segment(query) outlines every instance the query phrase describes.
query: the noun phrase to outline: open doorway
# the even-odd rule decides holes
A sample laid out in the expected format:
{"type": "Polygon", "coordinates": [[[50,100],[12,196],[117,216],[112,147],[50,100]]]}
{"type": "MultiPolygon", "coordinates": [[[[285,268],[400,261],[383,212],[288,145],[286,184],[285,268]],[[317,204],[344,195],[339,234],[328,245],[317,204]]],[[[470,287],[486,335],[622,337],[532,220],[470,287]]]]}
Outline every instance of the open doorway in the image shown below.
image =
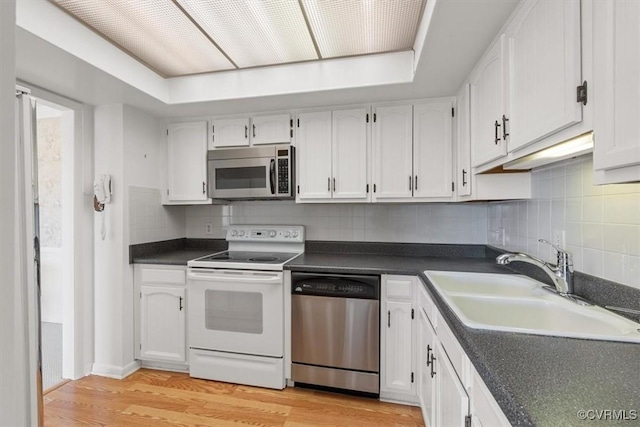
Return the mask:
{"type": "Polygon", "coordinates": [[[45,393],[65,382],[65,378],[72,378],[73,374],[65,370],[66,360],[73,359],[73,313],[69,301],[73,301],[73,230],[71,193],[73,188],[72,184],[73,158],[70,154],[74,141],[74,110],[38,98],[36,109],[39,199],[40,213],[41,278],[41,333],[43,389],[45,393]]]}

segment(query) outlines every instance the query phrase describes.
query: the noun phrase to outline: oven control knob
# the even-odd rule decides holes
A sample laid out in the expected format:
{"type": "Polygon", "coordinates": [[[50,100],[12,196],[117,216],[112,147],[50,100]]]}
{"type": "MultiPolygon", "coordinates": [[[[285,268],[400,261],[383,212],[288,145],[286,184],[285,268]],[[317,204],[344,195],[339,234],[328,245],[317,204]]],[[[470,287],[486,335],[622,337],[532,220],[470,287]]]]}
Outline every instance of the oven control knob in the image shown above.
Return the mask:
{"type": "Polygon", "coordinates": [[[293,230],[292,235],[294,238],[298,237],[298,231],[294,231],[293,230]]]}
{"type": "Polygon", "coordinates": [[[238,234],[237,230],[232,230],[231,232],[231,236],[236,236],[238,234]]]}
{"type": "Polygon", "coordinates": [[[240,237],[244,236],[245,233],[244,230],[240,230],[238,233],[238,234],[240,237]]]}
{"type": "Polygon", "coordinates": [[[289,238],[291,234],[291,232],[289,231],[285,231],[284,236],[286,237],[284,238],[289,238]]]}
{"type": "Polygon", "coordinates": [[[271,236],[269,237],[274,237],[276,236],[276,232],[275,230],[271,230],[269,234],[271,236]]]}

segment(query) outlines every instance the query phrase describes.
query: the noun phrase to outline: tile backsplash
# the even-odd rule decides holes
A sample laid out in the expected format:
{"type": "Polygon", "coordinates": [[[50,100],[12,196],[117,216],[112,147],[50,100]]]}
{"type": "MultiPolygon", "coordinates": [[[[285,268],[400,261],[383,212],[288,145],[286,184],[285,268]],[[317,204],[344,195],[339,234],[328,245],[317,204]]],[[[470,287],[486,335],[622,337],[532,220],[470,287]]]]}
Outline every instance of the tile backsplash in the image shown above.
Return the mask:
{"type": "Polygon", "coordinates": [[[160,189],[129,186],[129,226],[130,244],[136,244],[180,238],[185,237],[186,221],[185,206],[162,206],[161,198],[162,198],[160,189]]]}
{"type": "Polygon", "coordinates": [[[539,237],[552,241],[555,231],[565,231],[567,249],[573,254],[575,270],[631,286],[640,288],[640,184],[622,184],[599,186],[593,186],[593,164],[591,154],[534,170],[532,177],[532,200],[489,203],[487,239],[488,244],[512,251],[520,251],[555,262],[555,252],[547,246],[538,242],[539,237]]]}
{"type": "Polygon", "coordinates": [[[467,204],[297,204],[293,201],[253,201],[249,202],[235,202],[229,205],[199,206],[188,207],[186,211],[186,238],[224,238],[227,226],[234,224],[295,224],[306,226],[307,240],[362,241],[433,243],[454,243],[487,244],[487,207],[485,203],[467,204]],[[212,234],[205,234],[206,224],[212,224],[212,234]]]}

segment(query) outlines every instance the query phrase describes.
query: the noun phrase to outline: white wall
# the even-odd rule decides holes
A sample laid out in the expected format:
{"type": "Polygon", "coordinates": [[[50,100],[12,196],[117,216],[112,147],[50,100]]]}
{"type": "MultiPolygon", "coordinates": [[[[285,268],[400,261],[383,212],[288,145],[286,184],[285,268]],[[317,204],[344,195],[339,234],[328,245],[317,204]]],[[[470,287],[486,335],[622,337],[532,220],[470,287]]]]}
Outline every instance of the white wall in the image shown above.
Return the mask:
{"type": "Polygon", "coordinates": [[[25,364],[27,343],[23,325],[26,320],[16,304],[21,298],[22,288],[16,278],[15,213],[15,47],[15,0],[0,1],[0,69],[0,281],[3,295],[0,299],[0,371],[0,426],[29,425],[30,407],[27,392],[28,377],[25,364]]]}
{"type": "Polygon", "coordinates": [[[306,226],[306,239],[311,240],[440,243],[486,244],[487,205],[483,203],[461,204],[296,204],[292,201],[265,201],[263,202],[236,202],[226,206],[192,206],[187,208],[187,238],[224,238],[226,227],[230,224],[298,224],[306,226]],[[205,234],[205,223],[212,223],[214,232],[210,235],[205,234]]]}
{"type": "Polygon", "coordinates": [[[165,127],[159,119],[133,107],[125,105],[125,171],[128,196],[128,215],[126,223],[129,232],[125,235],[129,238],[127,245],[179,238],[185,237],[185,206],[162,207],[161,190],[165,177],[166,138],[165,127]]]}
{"type": "MultiPolygon", "coordinates": [[[[121,104],[97,106],[95,113],[95,174],[111,174],[113,193],[111,203],[105,206],[105,219],[107,235],[104,241],[100,237],[100,214],[96,214],[95,275],[95,360],[93,373],[121,378],[138,369],[138,363],[134,360],[133,269],[128,260],[128,248],[131,243],[132,224],[131,205],[137,205],[138,188],[158,190],[163,172],[161,167],[165,138],[162,133],[163,127],[159,119],[133,107],[121,104]]],[[[179,207],[177,225],[171,224],[179,237],[184,237],[184,221],[180,222],[179,207]]],[[[155,204],[147,203],[144,208],[160,209],[160,197],[155,204]]]]}
{"type": "Polygon", "coordinates": [[[95,174],[111,174],[113,193],[110,204],[106,205],[104,212],[95,214],[95,278],[94,282],[95,326],[95,359],[92,371],[97,374],[119,377],[125,374],[125,366],[134,359],[130,356],[126,338],[133,336],[132,324],[127,324],[127,318],[124,314],[128,307],[132,306],[132,295],[127,295],[124,282],[125,270],[125,245],[124,218],[126,195],[124,167],[124,109],[122,103],[95,107],[95,174]],[[100,234],[102,215],[106,229],[106,237],[102,241],[100,234]]]}
{"type": "Polygon", "coordinates": [[[575,270],[624,284],[640,288],[640,184],[593,186],[593,164],[591,154],[579,158],[534,170],[532,182],[532,200],[489,204],[488,243],[508,250],[525,252],[555,262],[554,252],[545,245],[536,242],[540,238],[551,240],[554,230],[565,230],[567,249],[573,253],[575,270]],[[501,240],[501,229],[505,229],[505,245],[501,240]]]}

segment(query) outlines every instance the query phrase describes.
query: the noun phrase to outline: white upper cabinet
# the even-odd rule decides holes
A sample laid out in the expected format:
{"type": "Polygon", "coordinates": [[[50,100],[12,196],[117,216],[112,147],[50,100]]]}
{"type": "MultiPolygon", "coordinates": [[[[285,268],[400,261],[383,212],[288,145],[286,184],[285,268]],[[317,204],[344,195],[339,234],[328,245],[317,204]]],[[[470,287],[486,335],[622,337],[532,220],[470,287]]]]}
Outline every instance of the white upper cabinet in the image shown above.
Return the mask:
{"type": "Polygon", "coordinates": [[[368,199],[368,194],[368,127],[367,122],[368,112],[366,107],[346,110],[337,110],[332,112],[332,198],[337,199],[368,199]]]}
{"type": "Polygon", "coordinates": [[[367,119],[369,114],[367,107],[314,113],[300,113],[298,118],[297,146],[299,191],[297,195],[297,202],[341,201],[362,202],[369,201],[368,185],[369,177],[369,135],[367,119]]]}
{"type": "Polygon", "coordinates": [[[595,1],[593,5],[594,81],[594,138],[595,142],[594,161],[596,179],[602,183],[640,181],[640,1],[614,1],[595,1]]]}
{"type": "Polygon", "coordinates": [[[297,199],[301,201],[312,199],[331,199],[332,182],[331,178],[332,172],[332,115],[330,111],[324,112],[304,113],[298,114],[297,148],[297,156],[298,190],[297,199]]]}
{"type": "Polygon", "coordinates": [[[415,104],[413,110],[413,193],[413,198],[449,197],[453,196],[453,169],[452,110],[453,106],[451,101],[415,104]]]}
{"type": "Polygon", "coordinates": [[[374,112],[373,135],[373,197],[374,201],[387,199],[412,198],[413,182],[413,148],[412,121],[413,109],[412,105],[401,105],[399,106],[377,107],[374,112]]]}
{"type": "Polygon", "coordinates": [[[471,128],[472,162],[474,167],[505,156],[507,152],[507,145],[503,138],[502,117],[505,111],[504,46],[504,35],[500,37],[483,59],[471,78],[471,128]]]}
{"type": "MultiPolygon", "coordinates": [[[[509,152],[541,139],[582,120],[582,104],[576,101],[576,87],[582,84],[581,67],[580,0],[551,1],[543,0],[527,0],[514,17],[505,34],[508,47],[508,112],[505,108],[495,116],[499,121],[502,142],[507,138],[509,152]]],[[[480,129],[486,129],[484,123],[480,129]]],[[[633,36],[625,34],[623,37],[633,36]]]]}
{"type": "Polygon", "coordinates": [[[471,146],[470,123],[470,88],[469,84],[465,83],[460,90],[457,96],[456,104],[457,146],[457,164],[455,176],[456,186],[456,192],[459,197],[471,195],[471,146]]]}
{"type": "Polygon", "coordinates": [[[251,131],[251,141],[252,145],[272,144],[290,143],[292,135],[292,124],[290,114],[279,114],[281,115],[257,116],[252,118],[251,131]]]}
{"type": "Polygon", "coordinates": [[[177,202],[195,202],[208,200],[206,188],[207,176],[206,158],[207,154],[207,121],[198,121],[196,122],[173,123],[168,125],[168,144],[167,159],[168,171],[167,182],[168,186],[166,199],[168,203],[177,202]]]}
{"type": "Polygon", "coordinates": [[[249,146],[250,142],[249,137],[249,118],[237,118],[235,119],[216,119],[212,121],[213,143],[213,148],[230,147],[234,147],[249,146]]]}

